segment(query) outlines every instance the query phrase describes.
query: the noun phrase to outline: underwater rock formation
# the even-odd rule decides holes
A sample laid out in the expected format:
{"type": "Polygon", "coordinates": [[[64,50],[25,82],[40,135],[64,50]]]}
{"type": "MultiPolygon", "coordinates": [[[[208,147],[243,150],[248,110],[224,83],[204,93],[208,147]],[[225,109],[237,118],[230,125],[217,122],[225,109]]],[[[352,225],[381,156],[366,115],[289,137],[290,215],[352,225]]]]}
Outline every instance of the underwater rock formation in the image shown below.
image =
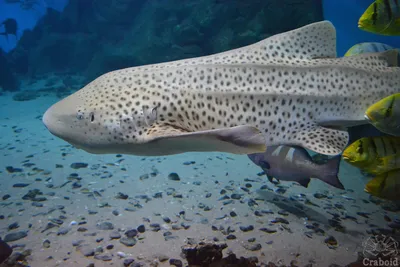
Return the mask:
{"type": "Polygon", "coordinates": [[[26,101],[33,100],[39,97],[40,95],[41,94],[37,91],[33,91],[33,90],[31,91],[22,91],[17,93],[13,96],[13,100],[16,101],[26,101]]]}
{"type": "Polygon", "coordinates": [[[257,267],[258,258],[254,257],[247,258],[241,257],[238,259],[235,254],[229,254],[227,257],[223,258],[222,250],[228,247],[226,243],[205,242],[201,242],[198,244],[193,245],[189,244],[182,247],[182,252],[188,262],[189,266],[194,267],[211,267],[215,266],[222,267],[257,267]]]}
{"type": "Polygon", "coordinates": [[[274,34],[296,28],[323,19],[321,1],[313,0],[263,1],[259,0],[243,1],[217,1],[213,0],[183,1],[178,0],[162,1],[128,0],[90,1],[70,0],[62,14],[50,8],[34,29],[25,31],[16,48],[7,55],[15,62],[14,71],[28,78],[33,78],[49,73],[78,73],[86,76],[89,81],[101,74],[116,69],[211,54],[253,43],[274,34]],[[281,22],[272,24],[271,21],[281,22]]]}
{"type": "Polygon", "coordinates": [[[11,64],[7,58],[4,52],[0,49],[0,90],[7,91],[18,91],[19,89],[19,83],[14,72],[12,71],[11,64]]]}

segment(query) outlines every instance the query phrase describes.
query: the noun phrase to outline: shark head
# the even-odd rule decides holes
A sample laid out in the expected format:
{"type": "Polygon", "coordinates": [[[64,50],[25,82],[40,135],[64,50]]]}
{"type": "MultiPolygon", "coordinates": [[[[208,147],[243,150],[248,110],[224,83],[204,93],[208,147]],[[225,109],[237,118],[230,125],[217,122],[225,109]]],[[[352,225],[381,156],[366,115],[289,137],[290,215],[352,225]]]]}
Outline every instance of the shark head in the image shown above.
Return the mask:
{"type": "Polygon", "coordinates": [[[43,115],[43,122],[47,129],[54,135],[68,142],[74,146],[88,152],[97,154],[110,153],[125,153],[128,146],[140,145],[144,143],[141,136],[155,123],[157,115],[157,106],[150,108],[145,101],[134,101],[136,96],[130,96],[129,91],[122,92],[121,88],[114,88],[109,79],[113,79],[113,84],[117,80],[112,72],[101,76],[80,90],[65,98],[51,106],[43,115]]]}
{"type": "Polygon", "coordinates": [[[84,117],[84,113],[80,109],[80,105],[76,102],[77,96],[74,94],[51,106],[44,114],[42,120],[47,129],[54,135],[71,143],[75,144],[75,140],[83,140],[84,135],[79,131],[72,131],[69,129],[82,129],[85,125],[85,121],[89,121],[84,117]]]}

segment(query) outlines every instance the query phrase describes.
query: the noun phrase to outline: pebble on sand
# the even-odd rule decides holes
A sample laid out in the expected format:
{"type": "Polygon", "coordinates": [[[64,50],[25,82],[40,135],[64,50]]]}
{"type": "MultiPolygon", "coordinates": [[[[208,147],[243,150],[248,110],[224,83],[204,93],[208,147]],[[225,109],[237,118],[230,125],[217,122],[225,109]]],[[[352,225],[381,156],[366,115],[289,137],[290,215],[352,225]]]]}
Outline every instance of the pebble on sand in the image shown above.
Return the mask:
{"type": "Polygon", "coordinates": [[[11,166],[7,166],[6,169],[9,173],[22,172],[24,171],[20,168],[15,168],[11,166]]]}
{"type": "Polygon", "coordinates": [[[31,184],[25,183],[17,183],[12,185],[14,186],[12,187],[17,188],[21,188],[29,186],[31,184]]]}
{"type": "Polygon", "coordinates": [[[170,259],[169,262],[169,264],[177,267],[182,267],[183,265],[182,261],[178,259],[170,259]]]}
{"type": "Polygon", "coordinates": [[[81,245],[77,246],[77,251],[78,251],[84,255],[86,257],[94,256],[95,252],[95,250],[90,246],[86,244],[81,245]]]}
{"type": "Polygon", "coordinates": [[[109,239],[119,239],[121,238],[121,234],[117,231],[113,231],[111,232],[109,237],[111,238],[109,239]]]}
{"type": "Polygon", "coordinates": [[[130,247],[134,246],[137,242],[138,241],[134,238],[127,237],[123,237],[120,239],[120,243],[124,244],[126,246],[130,247]]]}
{"type": "Polygon", "coordinates": [[[5,236],[3,240],[6,242],[10,242],[19,240],[27,236],[27,231],[17,231],[19,232],[10,233],[5,236]]]}
{"type": "Polygon", "coordinates": [[[170,173],[168,176],[168,179],[171,180],[176,181],[180,181],[180,178],[178,174],[173,172],[174,173],[170,173]]]}
{"type": "Polygon", "coordinates": [[[338,244],[337,240],[332,236],[330,236],[326,238],[325,241],[325,242],[329,248],[333,249],[337,248],[338,244]]]}
{"type": "Polygon", "coordinates": [[[250,251],[256,251],[261,250],[262,247],[261,244],[258,243],[254,244],[248,244],[246,243],[242,246],[246,249],[250,251]]]}
{"type": "Polygon", "coordinates": [[[69,166],[73,169],[87,168],[88,164],[86,163],[79,162],[75,163],[73,163],[69,166]]]}
{"type": "Polygon", "coordinates": [[[96,223],[96,228],[100,230],[112,230],[114,229],[114,225],[110,222],[101,222],[97,224],[96,223]]]}

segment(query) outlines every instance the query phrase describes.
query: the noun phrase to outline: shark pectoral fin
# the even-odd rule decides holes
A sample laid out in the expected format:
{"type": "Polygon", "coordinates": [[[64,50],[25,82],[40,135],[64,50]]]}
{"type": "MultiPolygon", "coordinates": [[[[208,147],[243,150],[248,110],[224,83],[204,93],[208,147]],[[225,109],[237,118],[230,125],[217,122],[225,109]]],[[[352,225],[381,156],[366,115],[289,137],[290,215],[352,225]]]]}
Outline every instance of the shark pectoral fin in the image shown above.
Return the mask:
{"type": "Polygon", "coordinates": [[[299,180],[298,183],[302,186],[306,188],[308,188],[308,186],[310,182],[311,179],[309,178],[307,179],[299,180]]]}
{"type": "Polygon", "coordinates": [[[274,176],[275,182],[273,179],[271,182],[276,185],[280,184],[280,180],[275,177],[274,176]]]}
{"type": "Polygon", "coordinates": [[[326,155],[336,155],[340,154],[344,150],[348,143],[349,135],[347,131],[340,130],[323,127],[316,125],[301,129],[297,132],[295,132],[292,140],[295,140],[293,144],[298,145],[311,150],[318,153],[326,155]]]}
{"type": "Polygon", "coordinates": [[[163,150],[167,149],[174,153],[179,153],[199,151],[215,151],[239,154],[248,154],[265,152],[266,148],[264,136],[257,128],[249,126],[239,126],[228,128],[194,132],[190,132],[172,125],[164,124],[153,127],[154,131],[150,131],[147,136],[147,141],[158,144],[156,146],[161,146],[163,150]]]}
{"type": "Polygon", "coordinates": [[[274,183],[273,179],[274,177],[268,174],[264,171],[265,175],[266,173],[267,179],[270,181],[268,182],[274,183]]]}
{"type": "Polygon", "coordinates": [[[276,185],[279,184],[280,184],[280,180],[266,173],[265,173],[269,181],[270,182],[276,185]]]}

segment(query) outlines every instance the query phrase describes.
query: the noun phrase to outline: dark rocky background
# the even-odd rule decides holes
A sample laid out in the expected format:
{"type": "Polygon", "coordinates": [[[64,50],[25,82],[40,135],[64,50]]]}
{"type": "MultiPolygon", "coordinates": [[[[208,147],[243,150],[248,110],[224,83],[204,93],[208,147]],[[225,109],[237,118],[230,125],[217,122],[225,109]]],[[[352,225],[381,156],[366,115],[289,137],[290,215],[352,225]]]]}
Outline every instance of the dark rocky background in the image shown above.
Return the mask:
{"type": "Polygon", "coordinates": [[[321,0],[183,0],[70,0],[63,13],[48,8],[46,14],[32,31],[28,30],[24,32],[16,48],[7,54],[0,53],[0,85],[4,91],[19,91],[19,80],[33,80],[41,79],[50,74],[63,75],[82,75],[85,81],[73,82],[76,88],[104,73],[116,69],[211,54],[250,44],[272,35],[297,28],[310,23],[323,20],[321,0]]]}

